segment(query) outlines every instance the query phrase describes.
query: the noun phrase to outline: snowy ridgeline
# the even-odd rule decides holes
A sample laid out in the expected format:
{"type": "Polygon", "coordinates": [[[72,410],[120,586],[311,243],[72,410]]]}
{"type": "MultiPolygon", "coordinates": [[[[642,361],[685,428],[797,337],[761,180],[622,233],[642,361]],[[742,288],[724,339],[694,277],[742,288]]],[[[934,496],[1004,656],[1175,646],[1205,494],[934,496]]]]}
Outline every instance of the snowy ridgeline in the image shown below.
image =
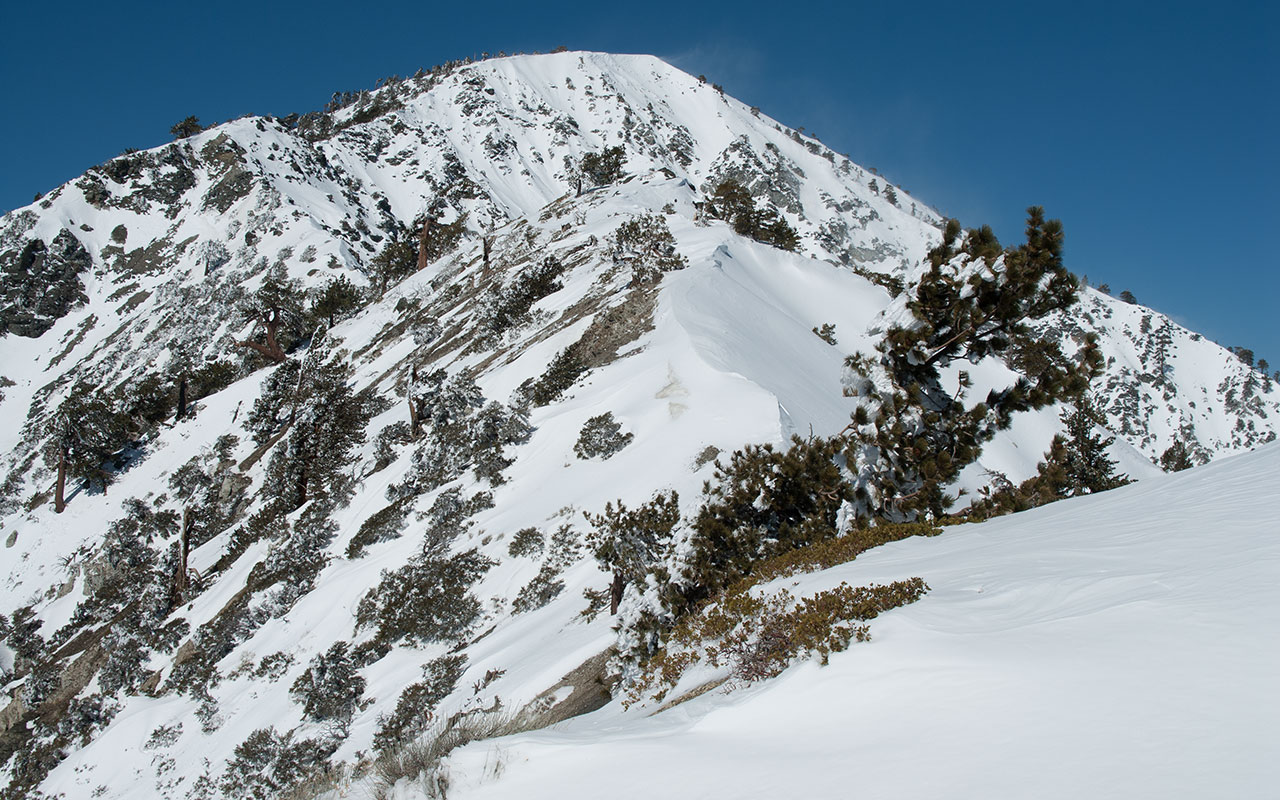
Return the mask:
{"type": "MultiPolygon", "coordinates": [[[[290,128],[274,120],[242,119],[158,149],[121,157],[2,219],[0,250],[6,280],[2,353],[4,432],[4,614],[29,606],[0,655],[8,672],[39,637],[47,664],[11,687],[1,726],[33,732],[7,767],[12,781],[49,771],[40,788],[70,797],[243,796],[267,790],[244,776],[330,750],[333,764],[358,764],[392,740],[464,711],[593,706],[572,690],[592,685],[616,636],[607,613],[584,618],[585,591],[604,592],[611,582],[588,551],[589,514],[674,489],[689,515],[716,460],[746,445],[839,431],[850,419],[845,356],[873,351],[898,287],[916,279],[942,218],[877,176],[653,58],[569,53],[495,60],[391,85],[338,112],[290,128]],[[426,211],[460,238],[424,269],[394,272],[383,296],[355,310],[341,305],[324,339],[295,336],[291,361],[269,366],[235,341],[261,341],[261,327],[237,312],[266,285],[296,283],[312,307],[337,276],[376,295],[397,241],[416,259],[415,216],[426,211]],[[55,411],[82,381],[146,419],[150,400],[162,417],[115,465],[111,485],[71,480],[64,513],[53,510],[55,411]],[[731,177],[800,236],[794,253],[753,240],[707,212],[710,192],[731,177]],[[598,187],[581,173],[582,156],[618,146],[626,153],[621,176],[598,187]],[[173,421],[171,390],[179,375],[190,377],[192,413],[173,421]],[[27,702],[58,705],[63,721],[39,727],[27,702]],[[651,234],[633,243],[619,229],[640,219],[651,234]],[[283,518],[266,513],[273,502],[307,502],[283,518]],[[294,463],[323,467],[299,481],[294,463]]],[[[1089,332],[1098,334],[1106,368],[1092,388],[1107,412],[1121,469],[1145,483],[1116,497],[1142,498],[1195,480],[1160,481],[1151,461],[1180,439],[1201,462],[1273,439],[1280,393],[1231,354],[1152,311],[1088,291],[1079,305],[1041,325],[1071,353],[1089,332]]],[[[704,747],[685,738],[714,720],[769,729],[772,709],[837,690],[831,676],[870,657],[885,681],[905,659],[960,658],[928,642],[915,654],[871,646],[840,656],[827,673],[801,666],[746,703],[716,693],[649,721],[617,704],[571,727],[564,742],[591,740],[599,726],[621,725],[667,752],[702,753],[745,777],[726,738],[704,747]]],[[[1015,602],[952,612],[957,590],[937,575],[1013,575],[1028,562],[1106,542],[1108,528],[1086,524],[1089,542],[1057,545],[1065,521],[1008,551],[976,547],[911,569],[865,572],[897,550],[872,553],[845,570],[851,582],[922,576],[934,590],[918,604],[876,623],[876,642],[937,603],[939,637],[964,632],[962,652],[976,659],[990,629],[968,630],[970,612],[1009,622],[1015,602]]],[[[511,792],[475,759],[511,766],[511,781],[556,782],[536,769],[594,769],[632,757],[624,736],[603,740],[600,752],[528,740],[548,765],[522,773],[502,751],[479,746],[456,756],[455,783],[484,791],[511,792]]],[[[1032,475],[1061,424],[1056,406],[1016,418],[957,485],[974,492],[1000,474],[1015,482],[1032,475]]],[[[1093,594],[1109,609],[1131,584],[1095,581],[1085,551],[1063,565],[1066,601],[1093,594]]],[[[1015,517],[909,546],[929,555],[1020,525],[1015,517]]],[[[1002,382],[1012,369],[993,358],[971,369],[979,386],[1002,382]]],[[[1109,496],[1038,512],[1043,520],[1110,503],[1109,496]]],[[[795,746],[795,758],[815,757],[839,737],[834,715],[824,745],[795,746]]],[[[804,579],[803,592],[847,577],[838,570],[804,579]]],[[[699,785],[692,766],[670,772],[673,787],[699,785]]],[[[1034,570],[1017,576],[1029,592],[1047,591],[1034,570]]],[[[853,713],[874,697],[839,693],[853,713]]],[[[893,759],[870,757],[887,781],[893,759]]],[[[1033,607],[1057,614],[1054,597],[1033,607]]]]}

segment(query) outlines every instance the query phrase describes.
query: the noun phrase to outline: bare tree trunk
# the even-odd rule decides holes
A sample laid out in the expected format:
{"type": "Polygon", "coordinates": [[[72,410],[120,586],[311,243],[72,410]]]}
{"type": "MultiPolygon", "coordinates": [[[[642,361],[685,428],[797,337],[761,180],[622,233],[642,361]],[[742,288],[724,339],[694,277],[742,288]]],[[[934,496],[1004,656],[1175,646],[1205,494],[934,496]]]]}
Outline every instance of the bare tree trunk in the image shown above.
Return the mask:
{"type": "Polygon", "coordinates": [[[282,363],[286,357],[276,338],[279,325],[278,321],[265,320],[261,321],[266,331],[266,344],[247,340],[235,342],[238,346],[251,348],[276,363],[282,363]]]}
{"type": "Polygon", "coordinates": [[[428,262],[427,257],[427,253],[429,241],[429,233],[433,222],[432,218],[429,216],[425,218],[420,235],[419,247],[418,270],[420,271],[426,268],[428,262]]]}
{"type": "Polygon", "coordinates": [[[58,463],[58,470],[55,491],[55,512],[61,514],[65,509],[65,488],[67,465],[67,456],[66,449],[64,446],[60,451],[60,455],[58,463]]]}
{"type": "Polygon", "coordinates": [[[184,376],[179,383],[178,399],[175,420],[185,419],[187,402],[187,380],[184,376]]]}
{"type": "Polygon", "coordinates": [[[188,576],[188,565],[190,542],[191,513],[189,507],[184,507],[182,525],[180,537],[180,554],[179,561],[174,578],[174,592],[180,602],[187,597],[189,587],[188,576]]]}
{"type": "Polygon", "coordinates": [[[612,584],[610,588],[610,615],[616,615],[622,598],[626,583],[621,573],[615,572],[612,584]]]}
{"type": "Polygon", "coordinates": [[[307,501],[308,496],[307,491],[307,467],[305,463],[301,468],[298,480],[298,485],[299,499],[298,506],[304,505],[307,501]]]}
{"type": "Polygon", "coordinates": [[[410,418],[411,430],[411,438],[417,438],[420,423],[414,391],[417,381],[417,369],[415,365],[411,370],[410,381],[406,392],[410,418]]]}

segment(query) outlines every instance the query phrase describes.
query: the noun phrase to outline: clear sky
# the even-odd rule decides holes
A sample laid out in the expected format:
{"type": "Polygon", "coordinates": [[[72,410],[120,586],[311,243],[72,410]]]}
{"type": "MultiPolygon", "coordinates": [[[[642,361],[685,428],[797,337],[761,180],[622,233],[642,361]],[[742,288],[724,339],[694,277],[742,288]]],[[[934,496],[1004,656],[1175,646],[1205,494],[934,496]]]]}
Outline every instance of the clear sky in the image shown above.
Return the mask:
{"type": "Polygon", "coordinates": [[[1121,291],[1224,344],[1248,346],[1280,368],[1280,337],[1275,320],[1280,283],[1280,155],[1280,6],[1272,2],[940,3],[929,0],[822,3],[697,2],[587,3],[430,2],[357,4],[348,2],[88,3],[5,3],[0,63],[6,112],[0,126],[0,209],[11,209],[125,150],[162,144],[172,123],[190,114],[209,124],[249,113],[282,114],[320,109],[334,91],[371,88],[378,79],[482,52],[580,49],[651,53],[724,86],[727,92],[888,176],[921,200],[968,225],[990,223],[1006,244],[1019,240],[1025,206],[1039,204],[1065,224],[1068,267],[1121,291]]]}

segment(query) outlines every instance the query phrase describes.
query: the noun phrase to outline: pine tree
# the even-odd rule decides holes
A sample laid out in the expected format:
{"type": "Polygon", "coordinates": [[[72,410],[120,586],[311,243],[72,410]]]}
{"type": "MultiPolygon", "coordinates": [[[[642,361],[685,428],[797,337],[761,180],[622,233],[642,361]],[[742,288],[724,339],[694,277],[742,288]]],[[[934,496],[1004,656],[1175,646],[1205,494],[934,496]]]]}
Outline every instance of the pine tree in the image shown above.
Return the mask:
{"type": "Polygon", "coordinates": [[[242,305],[241,312],[244,317],[263,329],[265,341],[244,340],[236,342],[238,346],[254,350],[275,363],[284,362],[287,352],[303,334],[304,316],[302,309],[302,294],[298,281],[289,279],[282,266],[270,270],[257,291],[242,305]]]}
{"type": "Polygon", "coordinates": [[[417,245],[409,229],[401,225],[397,224],[389,234],[386,243],[378,254],[374,256],[370,263],[371,270],[377,282],[379,298],[389,285],[413,273],[417,264],[417,245]]]}
{"type": "Polygon", "coordinates": [[[364,398],[355,394],[351,385],[351,370],[342,352],[334,352],[332,342],[323,329],[314,336],[311,349],[300,368],[288,433],[283,442],[277,446],[268,465],[267,474],[270,491],[286,511],[297,508],[318,492],[332,493],[334,481],[348,464],[348,456],[352,449],[364,441],[368,412],[364,398]]]}
{"type": "Polygon", "coordinates": [[[110,474],[103,463],[128,442],[128,423],[126,417],[111,407],[96,390],[86,384],[77,384],[48,421],[45,428],[47,438],[44,453],[46,464],[57,472],[54,500],[55,511],[60,514],[65,508],[65,486],[68,478],[102,481],[104,487],[110,482],[110,474]]]}
{"type": "Polygon", "coordinates": [[[297,359],[289,358],[272,369],[263,381],[260,396],[256,399],[245,420],[245,427],[255,444],[264,446],[283,427],[291,423],[296,410],[301,364],[297,359]]]}
{"type": "Polygon", "coordinates": [[[344,274],[329,281],[313,302],[310,311],[310,316],[317,322],[326,322],[330,329],[335,323],[336,319],[359,307],[362,299],[360,291],[344,274]]]}
{"type": "Polygon", "coordinates": [[[313,658],[306,671],[295,681],[289,693],[303,705],[304,715],[309,719],[316,721],[332,720],[344,725],[349,722],[365,689],[365,679],[358,673],[359,665],[352,656],[350,645],[344,641],[338,641],[325,652],[313,658]]]}
{"type": "Polygon", "coordinates": [[[695,603],[751,573],[755,561],[836,536],[841,506],[853,499],[852,489],[835,460],[843,443],[837,439],[795,439],[787,450],[778,450],[769,445],[748,447],[734,453],[726,464],[717,463],[713,479],[704,490],[703,504],[691,525],[692,533],[678,579],[684,605],[695,603]]]}
{"type": "Polygon", "coordinates": [[[677,492],[657,493],[648,503],[631,510],[620,502],[615,506],[609,502],[601,515],[585,515],[594,528],[588,540],[597,560],[614,574],[610,590],[610,614],[616,615],[627,585],[644,582],[667,548],[680,517],[677,492]]]}
{"type": "Polygon", "coordinates": [[[1195,466],[1189,449],[1181,438],[1176,438],[1172,444],[1163,452],[1160,458],[1160,467],[1167,472],[1175,472],[1185,470],[1195,466]]]}
{"type": "Polygon", "coordinates": [[[706,212],[709,216],[729,222],[736,233],[788,251],[794,251],[799,243],[799,235],[776,210],[768,209],[758,209],[749,190],[734,178],[727,178],[716,186],[706,204],[706,212]]]}
{"type": "Polygon", "coordinates": [[[600,153],[588,153],[583,155],[580,162],[581,174],[594,185],[599,186],[615,182],[622,177],[622,168],[626,160],[625,151],[621,145],[603,149],[600,153]]]}
{"type": "Polygon", "coordinates": [[[1094,340],[1087,340],[1073,364],[1056,347],[1040,354],[1046,368],[1005,388],[991,390],[983,401],[971,404],[966,395],[972,384],[967,371],[957,370],[953,385],[944,385],[942,370],[959,360],[975,363],[1028,341],[1033,336],[1028,322],[1069,306],[1076,301],[1076,280],[1062,265],[1062,226],[1057,220],[1045,220],[1041,207],[1029,208],[1025,244],[1002,251],[989,227],[970,231],[961,244],[959,222],[949,220],[941,243],[928,253],[930,268],[905,302],[912,321],[890,327],[877,347],[878,356],[854,355],[847,362],[857,378],[847,392],[862,399],[849,428],[845,455],[856,476],[860,514],[906,521],[924,513],[940,517],[952,500],[944,491],[964,467],[977,459],[985,443],[1010,424],[1015,413],[1042,407],[1084,389],[1101,362],[1094,340]]]}
{"type": "Polygon", "coordinates": [[[199,121],[196,116],[188,116],[171,127],[170,132],[176,139],[187,138],[203,131],[204,127],[199,121]]]}
{"type": "Polygon", "coordinates": [[[1117,474],[1115,470],[1117,462],[1108,456],[1106,450],[1115,441],[1113,436],[1104,436],[1096,432],[1098,428],[1105,425],[1106,418],[1088,393],[1082,393],[1075,399],[1074,408],[1062,412],[1060,417],[1066,428],[1061,466],[1065,476],[1065,486],[1068,495],[1075,496],[1109,490],[1129,482],[1127,476],[1117,474]]]}

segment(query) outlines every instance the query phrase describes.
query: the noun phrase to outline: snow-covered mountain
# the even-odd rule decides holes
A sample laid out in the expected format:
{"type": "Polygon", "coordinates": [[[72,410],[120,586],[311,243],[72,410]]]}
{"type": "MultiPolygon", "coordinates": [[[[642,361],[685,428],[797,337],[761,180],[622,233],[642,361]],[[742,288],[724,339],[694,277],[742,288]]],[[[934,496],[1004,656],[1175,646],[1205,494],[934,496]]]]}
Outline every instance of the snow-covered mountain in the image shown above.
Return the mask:
{"type": "MultiPolygon", "coordinates": [[[[633,506],[668,488],[691,513],[716,458],[748,445],[842,430],[856,402],[845,395],[845,356],[874,349],[894,295],[918,279],[925,254],[940,241],[943,215],[828,148],[652,57],[561,53],[449,65],[357,95],[337,109],[288,120],[246,117],[151,150],[125,154],[0,219],[2,413],[4,612],[12,616],[0,669],[14,676],[0,720],[12,791],[114,797],[252,795],[234,779],[258,753],[324,740],[336,765],[367,761],[409,687],[450,676],[432,703],[438,720],[475,708],[591,707],[581,667],[599,663],[616,638],[607,614],[585,619],[583,593],[610,583],[586,550],[587,519],[617,500],[633,506]],[[339,362],[362,397],[365,435],[336,466],[330,506],[305,505],[281,519],[265,513],[296,431],[337,408],[298,391],[288,413],[267,401],[339,362]],[[196,408],[180,420],[169,414],[119,457],[110,487],[72,481],[65,512],[54,511],[55,460],[46,458],[65,400],[82,384],[139,419],[171,400],[176,376],[189,376],[196,408]],[[294,280],[314,298],[343,276],[371,298],[275,366],[236,342],[259,339],[261,326],[238,312],[264,286],[294,280]],[[708,196],[732,178],[799,235],[794,253],[745,237],[707,211],[708,196]],[[335,649],[350,654],[363,689],[340,730],[314,719],[295,685],[322,680],[315,658],[335,649]],[[414,615],[416,590],[475,603],[444,636],[398,636],[387,630],[399,590],[414,615]],[[421,269],[382,284],[386,252],[423,213],[458,242],[421,269]],[[180,538],[193,543],[178,605],[150,618],[140,610],[171,585],[115,590],[114,585],[170,573],[180,538]],[[471,578],[455,593],[449,570],[427,589],[386,580],[422,563],[447,565],[471,578]],[[621,177],[599,184],[581,174],[584,157],[616,147],[626,156],[621,177]],[[429,397],[433,419],[430,436],[411,438],[406,395],[429,397]],[[465,441],[441,438],[464,416],[465,441]],[[625,224],[647,225],[645,237],[627,237],[625,224]]],[[[1155,312],[1088,289],[1079,304],[1039,324],[1069,352],[1096,333],[1106,365],[1093,388],[1118,439],[1112,451],[1132,478],[1159,476],[1152,462],[1178,440],[1203,462],[1275,439],[1280,392],[1235,356],[1155,312]]],[[[1031,475],[1060,427],[1057,407],[1018,417],[960,480],[972,490],[999,473],[1016,482],[1031,475]]]]}

